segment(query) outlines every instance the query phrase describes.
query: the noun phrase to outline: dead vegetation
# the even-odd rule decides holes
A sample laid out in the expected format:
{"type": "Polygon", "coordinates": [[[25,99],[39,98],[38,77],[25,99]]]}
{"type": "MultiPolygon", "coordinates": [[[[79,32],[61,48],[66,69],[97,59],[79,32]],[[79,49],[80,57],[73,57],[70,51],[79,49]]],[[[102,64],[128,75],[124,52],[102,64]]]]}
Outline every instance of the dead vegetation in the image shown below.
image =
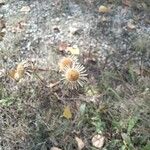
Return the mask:
{"type": "MultiPolygon", "coordinates": [[[[122,45],[116,44],[119,40],[122,42],[122,38],[112,34],[112,39],[108,37],[108,41],[111,45],[103,48],[101,44],[100,50],[97,44],[94,48],[83,45],[85,49],[83,51],[72,42],[60,41],[50,45],[46,48],[41,46],[40,38],[33,40],[30,46],[32,47],[30,59],[26,53],[21,57],[22,48],[19,44],[20,40],[17,40],[17,47],[14,51],[10,47],[10,51],[2,44],[0,55],[0,119],[0,149],[7,150],[51,150],[55,149],[70,150],[84,149],[91,150],[101,149],[106,150],[110,150],[114,149],[119,150],[150,150],[150,145],[149,141],[150,137],[150,101],[149,103],[150,92],[149,47],[149,36],[147,33],[142,35],[134,36],[128,41],[126,50],[128,50],[129,54],[122,49],[122,45]],[[71,89],[68,88],[68,84],[64,86],[62,77],[64,66],[60,68],[60,60],[68,55],[71,60],[70,53],[78,58],[78,63],[83,65],[86,68],[77,68],[78,76],[82,75],[86,69],[87,83],[83,82],[83,87],[79,87],[71,89]],[[99,51],[105,51],[105,57],[99,51]],[[21,62],[26,62],[25,64],[21,62]]],[[[92,24],[93,35],[89,37],[98,41],[101,40],[99,36],[103,31],[105,36],[105,23],[101,22],[100,26],[92,24]]],[[[84,6],[83,8],[89,6],[93,9],[97,6],[104,4],[106,2],[92,1],[73,1],[84,6]]],[[[66,10],[68,5],[67,1],[58,2],[59,6],[66,10]]],[[[76,80],[75,76],[71,76],[67,74],[67,80],[76,80]]],[[[115,1],[115,6],[122,5],[122,1],[115,1]]],[[[130,38],[130,33],[135,34],[130,30],[125,31],[130,38]]],[[[73,34],[70,39],[80,35],[73,34]]],[[[114,1],[109,0],[109,5],[114,3],[114,1]]],[[[102,14],[103,18],[108,15],[102,14]]],[[[59,12],[58,6],[56,12],[59,12]]],[[[102,42],[106,45],[105,40],[102,42]]],[[[89,40],[89,44],[93,43],[89,40]]],[[[69,65],[72,65],[69,60],[69,65]]]]}

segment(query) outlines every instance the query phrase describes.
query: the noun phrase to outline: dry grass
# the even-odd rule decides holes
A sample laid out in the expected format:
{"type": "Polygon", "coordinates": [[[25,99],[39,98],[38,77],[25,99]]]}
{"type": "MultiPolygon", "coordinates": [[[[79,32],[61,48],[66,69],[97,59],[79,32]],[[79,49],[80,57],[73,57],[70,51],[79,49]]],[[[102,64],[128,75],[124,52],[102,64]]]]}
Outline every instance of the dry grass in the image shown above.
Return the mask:
{"type": "MultiPolygon", "coordinates": [[[[36,76],[32,78],[26,77],[24,82],[16,83],[5,76],[1,78],[3,82],[1,84],[0,102],[1,106],[1,138],[2,136],[1,145],[4,149],[28,149],[38,150],[42,147],[46,147],[49,148],[54,145],[62,148],[66,150],[71,149],[78,149],[74,137],[77,135],[81,136],[85,141],[87,149],[92,149],[91,143],[91,139],[94,134],[101,132],[106,136],[107,140],[105,146],[108,149],[116,148],[139,149],[143,148],[148,141],[149,135],[149,107],[150,105],[148,100],[149,96],[149,78],[147,77],[140,76],[128,67],[124,70],[108,69],[107,64],[101,72],[98,78],[96,78],[89,72],[93,66],[87,67],[90,76],[98,83],[93,85],[87,84],[84,88],[77,91],[67,91],[59,85],[51,89],[43,85],[43,81],[39,80],[36,76]],[[73,113],[73,117],[70,121],[62,117],[63,109],[64,105],[70,105],[73,113]],[[122,134],[126,134],[130,140],[124,139],[122,134]]],[[[48,76],[44,73],[45,78],[56,81],[59,74],[55,71],[48,76]]],[[[113,56],[109,58],[112,59],[113,56]]]]}
{"type": "MultiPolygon", "coordinates": [[[[150,94],[150,84],[149,71],[147,65],[149,54],[149,39],[147,35],[141,38],[133,39],[133,44],[130,50],[132,55],[127,58],[122,57],[122,53],[117,51],[112,52],[108,50],[108,56],[104,60],[100,60],[98,51],[95,50],[94,52],[90,49],[86,49],[87,54],[92,54],[92,56],[86,55],[81,52],[79,57],[81,62],[86,68],[88,76],[88,81],[84,86],[84,87],[77,90],[70,90],[61,83],[51,87],[50,84],[56,83],[62,78],[57,65],[58,59],[64,55],[62,53],[57,51],[56,45],[50,48],[52,52],[49,57],[45,54],[43,60],[41,56],[37,57],[35,61],[37,66],[42,69],[36,72],[29,70],[27,75],[19,82],[17,82],[12,79],[6,74],[8,70],[17,64],[16,60],[21,60],[18,49],[13,53],[3,48],[0,52],[0,72],[3,68],[6,72],[0,74],[0,149],[5,150],[49,150],[53,145],[61,148],[64,150],[77,150],[77,144],[75,140],[75,136],[81,137],[85,144],[85,149],[90,150],[97,150],[92,146],[91,139],[95,134],[102,133],[106,139],[103,150],[121,150],[149,150],[150,128],[150,104],[149,100],[150,94]],[[73,117],[69,120],[63,117],[63,110],[66,105],[70,106],[73,117]],[[50,64],[49,68],[45,69],[48,65],[50,64]],[[134,57],[138,58],[136,62],[134,57]],[[52,59],[54,59],[54,63],[52,63],[52,59]]],[[[85,1],[80,4],[85,6],[99,5],[99,1],[85,1]]],[[[66,10],[66,1],[62,1],[59,7],[66,10]]],[[[60,13],[59,8],[56,12],[60,13]]],[[[37,51],[38,54],[40,47],[37,51]]],[[[80,2],[77,0],[76,3],[80,2]]]]}

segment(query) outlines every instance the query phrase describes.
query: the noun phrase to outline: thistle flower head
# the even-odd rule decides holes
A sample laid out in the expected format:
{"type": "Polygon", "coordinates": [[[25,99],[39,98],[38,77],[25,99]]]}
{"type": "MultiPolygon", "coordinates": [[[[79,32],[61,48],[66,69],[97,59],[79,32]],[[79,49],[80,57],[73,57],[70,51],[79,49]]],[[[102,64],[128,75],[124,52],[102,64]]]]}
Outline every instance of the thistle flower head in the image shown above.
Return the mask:
{"type": "Polygon", "coordinates": [[[72,67],[65,67],[63,77],[64,84],[67,85],[68,88],[72,89],[76,89],[80,86],[82,87],[85,82],[87,78],[86,79],[87,74],[85,74],[86,70],[85,69],[82,65],[78,64],[73,64],[72,67]]]}
{"type": "Polygon", "coordinates": [[[68,69],[68,70],[65,75],[67,80],[70,81],[74,81],[78,80],[80,74],[79,73],[76,69],[68,69]]]}
{"type": "Polygon", "coordinates": [[[59,64],[59,68],[62,72],[65,68],[66,67],[72,67],[73,64],[77,62],[75,61],[77,61],[75,57],[71,56],[67,56],[69,57],[64,57],[59,61],[58,66],[59,64]]]}

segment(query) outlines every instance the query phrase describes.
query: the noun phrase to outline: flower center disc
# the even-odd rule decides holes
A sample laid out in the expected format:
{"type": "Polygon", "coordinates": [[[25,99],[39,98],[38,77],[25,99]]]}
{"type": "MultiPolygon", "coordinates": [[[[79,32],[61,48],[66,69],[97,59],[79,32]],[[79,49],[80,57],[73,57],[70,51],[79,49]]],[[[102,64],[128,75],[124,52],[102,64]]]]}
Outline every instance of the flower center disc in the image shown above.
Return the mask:
{"type": "Polygon", "coordinates": [[[73,69],[69,69],[66,73],[66,79],[70,81],[74,81],[78,80],[79,76],[79,72],[77,70],[73,69]]]}

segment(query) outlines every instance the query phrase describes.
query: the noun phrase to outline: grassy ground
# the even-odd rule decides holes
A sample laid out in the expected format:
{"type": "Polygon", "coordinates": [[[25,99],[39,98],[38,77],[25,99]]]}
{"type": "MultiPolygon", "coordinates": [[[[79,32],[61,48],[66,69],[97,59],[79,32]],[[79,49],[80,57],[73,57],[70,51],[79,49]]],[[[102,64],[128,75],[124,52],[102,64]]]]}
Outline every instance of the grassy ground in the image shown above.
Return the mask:
{"type": "MultiPolygon", "coordinates": [[[[82,89],[78,89],[78,91],[68,91],[63,87],[57,86],[52,89],[45,87],[36,76],[24,82],[19,83],[12,81],[7,77],[3,78],[3,82],[1,84],[1,90],[0,97],[2,125],[1,132],[2,139],[1,144],[4,149],[13,145],[13,149],[21,149],[21,147],[27,149],[41,149],[42,146],[50,147],[54,145],[66,150],[77,149],[76,142],[74,138],[76,134],[83,139],[86,144],[86,149],[93,149],[91,142],[91,138],[97,133],[102,133],[106,138],[104,149],[134,149],[145,150],[148,145],[150,128],[149,108],[150,105],[149,100],[149,78],[146,73],[138,74],[140,72],[140,68],[134,69],[131,64],[121,69],[117,69],[113,58],[114,56],[107,58],[114,62],[113,67],[107,69],[107,64],[101,64],[102,68],[95,68],[96,65],[87,66],[87,70],[90,79],[94,80],[94,84],[89,83],[82,89]],[[63,117],[62,118],[63,110],[66,105],[69,105],[73,114],[73,119],[68,120],[63,117]],[[99,75],[95,77],[89,72],[93,67],[99,71],[99,75]],[[26,145],[27,142],[30,145],[26,145]]],[[[50,72],[47,78],[55,80],[53,73],[50,72]]],[[[59,73],[54,72],[55,76],[59,76],[59,73]]],[[[47,76],[48,73],[43,73],[47,76]]]]}
{"type": "MultiPolygon", "coordinates": [[[[9,69],[5,61],[5,57],[13,59],[12,53],[1,51],[0,58],[3,62],[0,67],[1,73],[5,67],[5,72],[0,74],[0,150],[49,150],[54,146],[58,147],[64,150],[78,150],[75,135],[81,138],[85,144],[84,150],[98,150],[92,144],[91,138],[97,134],[102,134],[105,138],[105,142],[102,150],[150,150],[150,103],[149,99],[150,95],[150,71],[147,63],[150,54],[149,51],[150,46],[149,41],[149,37],[147,34],[142,37],[137,37],[132,40],[130,51],[131,51],[130,55],[126,58],[122,57],[122,53],[117,51],[107,52],[107,56],[102,62],[99,58],[99,52],[95,50],[93,52],[89,49],[84,53],[82,53],[78,56],[80,61],[86,68],[88,76],[88,80],[84,87],[77,90],[70,90],[61,84],[58,84],[52,88],[46,86],[51,83],[55,83],[61,79],[61,75],[57,69],[57,63],[54,70],[30,72],[21,79],[21,81],[17,82],[9,77],[7,73],[9,69]],[[64,106],[69,106],[73,115],[71,119],[67,119],[63,116],[64,106]],[[118,67],[118,60],[120,61],[120,65],[118,67]]],[[[50,47],[56,57],[61,58],[63,55],[56,47],[50,47]]],[[[42,66],[39,60],[37,60],[36,67],[42,66]]],[[[17,51],[15,55],[17,58],[17,51]]]]}

